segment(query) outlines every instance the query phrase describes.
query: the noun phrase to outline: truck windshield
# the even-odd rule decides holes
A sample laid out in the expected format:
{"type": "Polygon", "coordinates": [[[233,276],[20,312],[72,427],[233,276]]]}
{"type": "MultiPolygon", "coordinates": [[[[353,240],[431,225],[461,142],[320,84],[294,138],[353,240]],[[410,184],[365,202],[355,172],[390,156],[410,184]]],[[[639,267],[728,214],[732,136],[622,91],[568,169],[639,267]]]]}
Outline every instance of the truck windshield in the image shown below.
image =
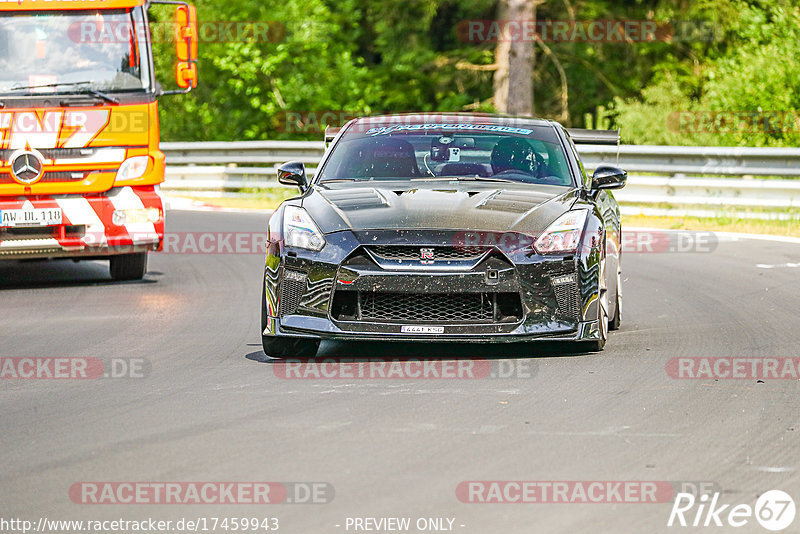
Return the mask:
{"type": "Polygon", "coordinates": [[[23,95],[47,93],[72,94],[99,91],[106,93],[150,90],[151,86],[149,60],[143,12],[141,8],[128,9],[79,11],[37,11],[0,13],[0,95],[23,95]]]}

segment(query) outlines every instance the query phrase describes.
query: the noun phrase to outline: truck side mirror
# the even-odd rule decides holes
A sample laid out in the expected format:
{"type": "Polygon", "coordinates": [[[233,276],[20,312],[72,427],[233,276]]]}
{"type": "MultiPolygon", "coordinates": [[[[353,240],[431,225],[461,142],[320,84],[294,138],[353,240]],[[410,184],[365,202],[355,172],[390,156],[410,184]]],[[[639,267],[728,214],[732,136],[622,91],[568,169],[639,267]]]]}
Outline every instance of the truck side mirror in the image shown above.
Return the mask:
{"type": "Polygon", "coordinates": [[[176,53],[178,60],[175,69],[175,76],[177,84],[181,89],[190,90],[197,86],[198,78],[197,66],[198,50],[198,32],[196,7],[186,4],[177,6],[175,18],[175,32],[176,53]]]}

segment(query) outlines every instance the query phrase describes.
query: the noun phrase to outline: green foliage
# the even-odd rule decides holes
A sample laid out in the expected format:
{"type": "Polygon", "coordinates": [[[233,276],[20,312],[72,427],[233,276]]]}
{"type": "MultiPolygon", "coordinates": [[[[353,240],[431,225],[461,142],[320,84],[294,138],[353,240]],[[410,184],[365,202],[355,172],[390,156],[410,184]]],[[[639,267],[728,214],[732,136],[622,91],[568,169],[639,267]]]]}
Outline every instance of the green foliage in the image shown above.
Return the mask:
{"type": "MultiPolygon", "coordinates": [[[[162,139],[169,140],[230,140],[298,138],[320,139],[322,129],[312,122],[320,115],[308,112],[343,111],[351,115],[409,111],[457,110],[491,94],[491,73],[465,73],[457,69],[456,62],[462,59],[490,63],[493,57],[457,40],[452,20],[437,18],[437,6],[459,20],[493,11],[491,2],[480,0],[466,6],[434,0],[392,0],[367,4],[356,0],[269,0],[257,3],[249,0],[207,0],[196,3],[201,24],[211,21],[272,21],[285,28],[285,35],[273,42],[242,39],[231,42],[201,42],[199,64],[200,86],[188,96],[163,98],[161,102],[162,139]],[[287,112],[293,115],[312,115],[309,129],[286,123],[287,112]],[[460,45],[460,53],[449,49],[460,45]]],[[[171,44],[157,43],[155,52],[158,78],[168,87],[173,69],[171,44]]],[[[169,14],[160,10],[155,16],[163,21],[169,14]]]]}
{"type": "MultiPolygon", "coordinates": [[[[200,22],[271,22],[271,40],[238,38],[200,43],[200,86],[188,96],[165,97],[160,101],[163,140],[320,139],[323,128],[319,111],[343,111],[328,121],[337,124],[354,115],[415,111],[492,111],[494,42],[465,42],[457,30],[460,21],[497,19],[498,0],[196,0],[200,22]],[[300,117],[308,115],[303,123],[287,121],[287,113],[300,117]]],[[[646,42],[583,42],[550,40],[536,47],[534,110],[539,117],[563,118],[562,69],[568,89],[567,125],[583,126],[590,123],[621,128],[625,142],[667,144],[751,145],[794,145],[800,140],[790,124],[770,124],[715,133],[712,111],[789,112],[800,109],[800,63],[800,13],[795,0],[636,0],[624,3],[608,0],[548,0],[537,5],[537,20],[653,20],[676,31],[672,38],[646,42]]],[[[173,87],[173,43],[154,44],[158,78],[167,89],[173,87]]],[[[168,21],[172,10],[156,5],[150,11],[152,19],[168,21]]]]}
{"type": "Polygon", "coordinates": [[[629,142],[656,144],[755,146],[796,146],[800,138],[800,66],[792,59],[800,56],[800,8],[785,2],[755,2],[734,1],[727,5],[737,13],[737,17],[728,21],[721,29],[724,39],[691,63],[669,60],[656,64],[653,69],[659,73],[651,84],[642,90],[641,97],[617,98],[614,104],[617,126],[622,127],[623,139],[629,142]]]}

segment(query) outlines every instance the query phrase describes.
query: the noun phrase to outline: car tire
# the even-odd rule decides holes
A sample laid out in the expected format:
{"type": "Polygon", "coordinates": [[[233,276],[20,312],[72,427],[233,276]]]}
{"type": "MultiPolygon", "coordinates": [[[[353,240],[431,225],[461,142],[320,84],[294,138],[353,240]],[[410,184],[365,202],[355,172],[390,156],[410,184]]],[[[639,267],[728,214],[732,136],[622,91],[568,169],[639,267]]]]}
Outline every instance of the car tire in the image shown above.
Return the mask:
{"type": "Polygon", "coordinates": [[[262,287],[261,312],[261,331],[262,337],[267,325],[266,297],[266,274],[262,283],[262,287]]]}
{"type": "Polygon", "coordinates": [[[615,295],[615,300],[616,304],[614,317],[609,321],[609,330],[611,331],[618,330],[620,326],[621,322],[622,308],[622,281],[621,272],[617,271],[617,281],[615,295]]]}
{"type": "Polygon", "coordinates": [[[279,336],[269,336],[262,334],[267,326],[266,295],[266,275],[262,283],[261,316],[261,324],[262,346],[265,354],[270,357],[281,359],[291,358],[306,359],[312,358],[316,355],[321,341],[310,339],[279,336]]]}
{"type": "Polygon", "coordinates": [[[262,336],[262,346],[265,354],[270,357],[281,359],[291,358],[306,359],[313,358],[317,353],[321,341],[311,339],[279,336],[262,336]]]}
{"type": "Polygon", "coordinates": [[[147,252],[142,253],[118,255],[110,257],[110,274],[112,279],[116,281],[122,281],[141,280],[145,275],[147,271],[147,252]]]}
{"type": "Polygon", "coordinates": [[[599,339],[584,342],[587,350],[591,352],[598,352],[603,351],[608,337],[609,326],[608,305],[608,293],[606,273],[606,261],[604,257],[600,264],[599,289],[598,304],[597,302],[598,317],[599,339]]]}

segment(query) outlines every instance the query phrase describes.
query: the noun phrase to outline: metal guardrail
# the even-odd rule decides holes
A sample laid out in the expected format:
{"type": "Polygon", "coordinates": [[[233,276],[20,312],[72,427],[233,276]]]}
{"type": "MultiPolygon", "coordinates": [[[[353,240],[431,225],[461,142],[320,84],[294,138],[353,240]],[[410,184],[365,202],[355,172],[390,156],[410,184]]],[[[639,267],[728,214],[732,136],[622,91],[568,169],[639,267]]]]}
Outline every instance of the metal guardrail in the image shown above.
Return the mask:
{"type": "Polygon", "coordinates": [[[161,150],[166,154],[168,165],[235,165],[239,166],[264,165],[273,166],[288,161],[294,160],[301,161],[307,165],[316,165],[322,157],[325,147],[324,142],[306,141],[249,141],[245,142],[206,142],[184,143],[161,143],[161,150]]]}
{"type": "MultiPolygon", "coordinates": [[[[695,174],[733,176],[791,176],[800,177],[800,148],[713,147],[654,146],[650,145],[621,145],[619,149],[619,165],[630,173],[640,172],[675,175],[680,174],[695,174]]],[[[601,163],[614,163],[616,159],[617,147],[597,146],[578,147],[587,168],[592,168],[601,163]]]]}
{"type": "MultiPolygon", "coordinates": [[[[635,206],[659,204],[703,206],[713,208],[761,208],[765,213],[747,216],[762,218],[794,218],[785,210],[800,207],[800,180],[782,179],[756,179],[752,177],[800,177],[800,148],[702,147],[627,145],[619,146],[579,145],[578,149],[588,171],[601,164],[616,164],[631,173],[627,187],[616,194],[622,205],[635,206]],[[640,173],[653,173],[657,176],[644,176],[640,173]]],[[[257,189],[276,186],[275,167],[282,162],[296,160],[305,162],[311,175],[326,149],[324,142],[286,141],[254,141],[244,142],[162,143],[161,147],[167,156],[167,180],[163,187],[165,191],[192,192],[232,191],[247,188],[257,189]]]]}

